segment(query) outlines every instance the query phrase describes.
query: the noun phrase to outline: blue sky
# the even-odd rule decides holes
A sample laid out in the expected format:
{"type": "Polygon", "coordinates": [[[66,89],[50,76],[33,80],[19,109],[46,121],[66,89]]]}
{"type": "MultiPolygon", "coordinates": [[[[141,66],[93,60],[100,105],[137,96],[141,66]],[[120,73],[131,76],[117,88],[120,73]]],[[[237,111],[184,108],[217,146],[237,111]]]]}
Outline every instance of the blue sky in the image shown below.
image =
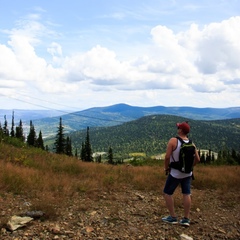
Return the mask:
{"type": "Polygon", "coordinates": [[[240,106],[240,4],[238,0],[207,0],[197,1],[183,0],[118,0],[96,0],[40,1],[16,0],[6,1],[0,0],[0,109],[62,109],[74,111],[120,103],[124,103],[135,106],[160,106],[227,107],[240,106]]]}

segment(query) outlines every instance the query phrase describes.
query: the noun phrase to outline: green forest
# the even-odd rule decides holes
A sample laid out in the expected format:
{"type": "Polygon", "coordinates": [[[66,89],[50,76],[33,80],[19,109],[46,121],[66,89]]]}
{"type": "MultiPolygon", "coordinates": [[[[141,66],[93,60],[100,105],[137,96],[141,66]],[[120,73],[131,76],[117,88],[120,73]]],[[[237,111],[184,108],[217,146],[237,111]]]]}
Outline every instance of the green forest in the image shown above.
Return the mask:
{"type": "MultiPolygon", "coordinates": [[[[134,152],[142,152],[149,156],[165,152],[167,143],[170,138],[176,136],[176,122],[189,121],[191,128],[189,136],[197,146],[198,149],[205,149],[217,152],[227,149],[234,149],[238,151],[240,150],[240,145],[239,141],[240,137],[240,119],[217,120],[211,121],[195,120],[169,115],[151,115],[129,122],[117,126],[96,128],[90,128],[89,134],[93,152],[106,152],[111,145],[114,153],[117,154],[127,155],[134,152]]],[[[84,140],[86,135],[86,130],[69,133],[73,148],[80,148],[81,144],[84,140]]]]}
{"type": "Polygon", "coordinates": [[[94,160],[93,153],[106,153],[107,156],[110,150],[111,158],[120,159],[126,159],[134,155],[141,156],[145,158],[150,158],[159,155],[164,154],[168,142],[171,137],[175,137],[177,132],[176,123],[179,122],[188,121],[191,127],[189,138],[193,140],[199,150],[208,152],[210,157],[213,152],[218,153],[221,158],[226,158],[226,156],[238,156],[240,152],[240,146],[239,142],[240,132],[240,118],[221,120],[199,120],[187,119],[182,117],[170,115],[149,115],[120,125],[108,127],[101,127],[89,128],[79,131],[65,133],[64,122],[60,117],[59,126],[56,126],[56,135],[47,139],[42,139],[42,131],[40,130],[37,136],[34,125],[31,120],[28,136],[24,139],[22,124],[21,120],[18,126],[14,130],[14,116],[12,120],[11,130],[9,128],[6,120],[1,130],[1,135],[18,138],[22,141],[27,143],[28,145],[41,148],[51,152],[72,156],[74,155],[80,159],[90,161],[94,160]]]}

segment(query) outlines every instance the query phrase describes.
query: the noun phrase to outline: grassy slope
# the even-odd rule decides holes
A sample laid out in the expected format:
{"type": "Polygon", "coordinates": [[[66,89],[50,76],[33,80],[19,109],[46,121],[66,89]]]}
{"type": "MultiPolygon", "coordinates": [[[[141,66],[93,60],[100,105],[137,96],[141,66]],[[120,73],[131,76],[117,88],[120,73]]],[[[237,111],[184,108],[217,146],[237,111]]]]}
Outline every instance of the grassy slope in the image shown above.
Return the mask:
{"type": "MultiPolygon", "coordinates": [[[[34,196],[39,195],[39,197],[46,196],[46,194],[54,195],[63,190],[67,197],[76,192],[86,192],[95,190],[120,189],[124,186],[128,186],[138,189],[159,191],[159,182],[163,183],[165,176],[163,172],[163,164],[160,160],[156,166],[126,167],[125,165],[115,166],[105,164],[89,163],[83,162],[73,157],[46,152],[39,149],[26,147],[18,148],[4,143],[0,143],[0,187],[1,191],[9,191],[17,194],[24,193],[34,196]]],[[[202,189],[219,189],[226,190],[230,189],[240,191],[240,185],[235,183],[239,181],[239,174],[240,166],[204,166],[198,165],[195,169],[195,174],[197,178],[193,183],[195,188],[202,189]],[[222,178],[223,174],[226,177],[222,178]]]]}

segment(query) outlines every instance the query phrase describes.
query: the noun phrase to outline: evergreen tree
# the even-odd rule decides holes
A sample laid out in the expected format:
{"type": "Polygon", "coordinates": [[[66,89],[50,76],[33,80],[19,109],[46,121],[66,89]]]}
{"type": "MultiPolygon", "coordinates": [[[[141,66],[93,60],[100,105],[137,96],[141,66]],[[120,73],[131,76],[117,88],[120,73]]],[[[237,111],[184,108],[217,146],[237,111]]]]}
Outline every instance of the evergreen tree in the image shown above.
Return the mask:
{"type": "Polygon", "coordinates": [[[235,149],[232,149],[231,154],[232,158],[235,160],[237,160],[237,153],[235,149]]]}
{"type": "Polygon", "coordinates": [[[13,110],[12,117],[12,121],[11,132],[10,133],[11,137],[15,137],[14,126],[14,112],[13,110]]]}
{"type": "Polygon", "coordinates": [[[90,141],[89,131],[89,127],[87,127],[87,132],[86,139],[84,147],[85,148],[85,152],[86,156],[85,161],[90,162],[92,162],[93,161],[92,152],[90,141]]]}
{"type": "Polygon", "coordinates": [[[75,152],[75,157],[78,158],[78,152],[76,147],[75,152]]]}
{"type": "Polygon", "coordinates": [[[96,158],[96,162],[101,163],[102,159],[102,157],[100,153],[96,158]]]}
{"type": "Polygon", "coordinates": [[[66,145],[65,140],[66,142],[64,135],[64,128],[62,124],[62,119],[60,116],[60,120],[58,129],[54,145],[55,146],[54,148],[56,153],[60,154],[64,154],[65,152],[65,147],[66,145]]]}
{"type": "Polygon", "coordinates": [[[80,154],[80,158],[82,161],[86,161],[86,155],[85,146],[84,142],[82,142],[81,153],[80,154]]]}
{"type": "Polygon", "coordinates": [[[202,154],[200,158],[201,163],[207,164],[206,163],[206,157],[204,152],[202,152],[202,154]]]}
{"type": "Polygon", "coordinates": [[[113,164],[114,163],[113,160],[113,151],[111,147],[109,147],[108,154],[108,162],[109,164],[113,164]]]}
{"type": "Polygon", "coordinates": [[[66,140],[66,147],[65,151],[66,155],[71,156],[73,156],[72,151],[72,146],[70,137],[68,136],[66,140]]]}
{"type": "Polygon", "coordinates": [[[19,126],[16,126],[16,137],[24,142],[25,138],[24,136],[22,122],[20,118],[19,126]]]}
{"type": "Polygon", "coordinates": [[[27,137],[27,141],[28,145],[32,146],[36,146],[37,145],[37,141],[36,134],[34,126],[32,122],[32,120],[30,120],[30,129],[29,133],[27,137]]]}
{"type": "Polygon", "coordinates": [[[0,143],[2,141],[4,133],[3,132],[2,126],[1,125],[1,121],[0,123],[0,143]]]}
{"type": "Polygon", "coordinates": [[[40,129],[39,135],[37,139],[37,147],[42,149],[42,150],[46,149],[44,147],[44,143],[42,137],[42,133],[40,129]]]}
{"type": "Polygon", "coordinates": [[[4,122],[3,133],[5,136],[9,136],[8,123],[7,122],[6,115],[4,115],[4,120],[5,118],[4,122]]]}

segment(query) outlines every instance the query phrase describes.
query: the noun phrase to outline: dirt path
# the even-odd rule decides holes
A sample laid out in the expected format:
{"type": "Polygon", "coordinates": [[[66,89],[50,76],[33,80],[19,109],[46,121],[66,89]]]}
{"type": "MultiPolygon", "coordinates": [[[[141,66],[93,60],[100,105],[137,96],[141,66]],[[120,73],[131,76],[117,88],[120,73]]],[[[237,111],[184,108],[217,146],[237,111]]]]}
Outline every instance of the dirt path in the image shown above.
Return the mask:
{"type": "MultiPolygon", "coordinates": [[[[49,216],[50,218],[44,221],[38,220],[34,220],[25,227],[12,232],[5,229],[5,224],[10,217],[26,210],[31,205],[31,201],[19,196],[13,196],[9,194],[2,194],[0,198],[0,213],[1,229],[0,238],[5,240],[12,239],[16,240],[25,239],[39,240],[56,239],[94,239],[98,240],[123,239],[181,239],[180,235],[185,234],[194,239],[230,239],[235,240],[240,239],[240,197],[239,193],[228,193],[224,195],[216,191],[202,191],[193,189],[192,200],[191,223],[190,227],[183,227],[179,225],[170,225],[162,222],[161,218],[167,214],[163,198],[160,193],[140,191],[125,189],[120,192],[94,192],[79,196],[74,196],[66,202],[62,203],[60,202],[54,206],[56,216],[49,216]]],[[[181,203],[182,202],[180,193],[176,192],[175,199],[176,211],[180,218],[183,211],[181,203]]]]}

